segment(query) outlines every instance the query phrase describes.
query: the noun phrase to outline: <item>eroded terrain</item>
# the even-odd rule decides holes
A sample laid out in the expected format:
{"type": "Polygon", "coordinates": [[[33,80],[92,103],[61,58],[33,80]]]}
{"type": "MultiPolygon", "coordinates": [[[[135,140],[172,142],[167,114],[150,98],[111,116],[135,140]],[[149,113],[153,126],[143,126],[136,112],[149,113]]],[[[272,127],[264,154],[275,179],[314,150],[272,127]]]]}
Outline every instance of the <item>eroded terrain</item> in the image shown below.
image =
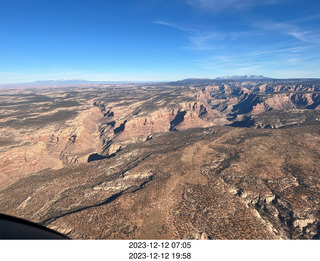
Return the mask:
{"type": "Polygon", "coordinates": [[[13,215],[37,222],[61,232],[72,238],[214,239],[272,239],[319,238],[320,219],[319,204],[320,197],[319,156],[320,127],[319,123],[320,83],[315,81],[226,81],[216,81],[209,84],[184,84],[137,86],[96,86],[77,88],[37,90],[11,90],[1,94],[1,158],[0,171],[1,175],[0,212],[13,215]]]}

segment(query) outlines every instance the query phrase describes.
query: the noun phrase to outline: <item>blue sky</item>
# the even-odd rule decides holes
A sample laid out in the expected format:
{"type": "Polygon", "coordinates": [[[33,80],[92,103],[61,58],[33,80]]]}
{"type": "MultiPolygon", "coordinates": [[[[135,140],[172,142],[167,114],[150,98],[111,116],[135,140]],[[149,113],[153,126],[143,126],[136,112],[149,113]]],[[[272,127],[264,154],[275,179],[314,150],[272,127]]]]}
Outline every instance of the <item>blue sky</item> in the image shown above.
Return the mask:
{"type": "Polygon", "coordinates": [[[255,74],[278,78],[313,77],[320,77],[320,1],[316,0],[161,0],[12,0],[0,0],[0,83],[11,83],[50,79],[123,80],[161,80],[175,80],[192,77],[214,77],[226,75],[255,74]]]}

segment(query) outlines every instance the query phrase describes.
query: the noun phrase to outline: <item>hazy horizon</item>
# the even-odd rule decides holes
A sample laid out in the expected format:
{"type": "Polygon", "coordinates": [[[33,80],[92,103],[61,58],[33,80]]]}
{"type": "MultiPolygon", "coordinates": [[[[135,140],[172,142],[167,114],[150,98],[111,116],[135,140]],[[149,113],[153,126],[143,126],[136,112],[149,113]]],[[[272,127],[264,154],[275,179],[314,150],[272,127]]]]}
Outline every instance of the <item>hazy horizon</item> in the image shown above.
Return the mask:
{"type": "MultiPolygon", "coordinates": [[[[67,84],[68,81],[70,81],[70,84],[76,84],[71,82],[74,81],[79,81],[79,82],[83,81],[84,83],[93,84],[98,83],[96,84],[103,83],[125,83],[123,84],[132,83],[150,83],[173,82],[192,79],[196,79],[221,80],[228,80],[228,78],[222,79],[224,77],[231,77],[254,76],[262,76],[266,78],[261,80],[265,80],[303,80],[303,79],[307,80],[311,79],[320,80],[320,77],[303,77],[281,78],[274,78],[263,75],[252,75],[248,74],[250,75],[225,75],[214,77],[189,77],[170,80],[114,80],[97,80],[75,79],[38,79],[34,81],[26,82],[18,82],[4,83],[0,83],[0,85],[4,86],[9,85],[18,85],[41,84],[48,84],[48,85],[61,82],[61,84],[67,84]],[[51,83],[45,83],[47,82],[53,82],[51,83]]],[[[258,80],[260,79],[255,79],[258,80]]]]}

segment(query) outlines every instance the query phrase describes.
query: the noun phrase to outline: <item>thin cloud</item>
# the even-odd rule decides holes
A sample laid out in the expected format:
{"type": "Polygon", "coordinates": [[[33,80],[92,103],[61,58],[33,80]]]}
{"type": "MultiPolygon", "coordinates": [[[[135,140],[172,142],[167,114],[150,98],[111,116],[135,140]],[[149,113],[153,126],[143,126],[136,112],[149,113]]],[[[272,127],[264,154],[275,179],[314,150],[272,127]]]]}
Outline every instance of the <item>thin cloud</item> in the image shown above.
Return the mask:
{"type": "Polygon", "coordinates": [[[182,26],[175,23],[168,22],[160,20],[156,21],[153,23],[156,24],[167,26],[170,27],[183,31],[192,33],[196,33],[197,31],[197,30],[185,27],[182,26]]]}
{"type": "Polygon", "coordinates": [[[291,36],[303,42],[313,43],[316,44],[320,44],[320,30],[308,30],[300,28],[299,26],[287,23],[279,23],[273,22],[267,21],[269,22],[264,22],[256,23],[252,26],[265,30],[278,32],[282,34],[291,36]]]}
{"type": "Polygon", "coordinates": [[[282,48],[270,50],[267,50],[255,52],[249,53],[251,54],[246,55],[246,57],[250,57],[254,58],[267,56],[270,55],[282,53],[289,54],[296,54],[302,52],[306,50],[315,47],[313,46],[296,46],[298,47],[282,48]]]}
{"type": "Polygon", "coordinates": [[[185,49],[196,49],[201,50],[210,49],[210,48],[207,44],[208,41],[217,40],[221,41],[221,40],[225,39],[225,35],[221,33],[212,31],[210,32],[203,32],[199,30],[179,25],[179,24],[159,20],[154,22],[156,24],[167,26],[184,32],[186,33],[189,40],[191,44],[191,47],[185,49]]]}
{"type": "Polygon", "coordinates": [[[185,32],[191,45],[183,47],[184,49],[197,50],[210,50],[217,49],[218,46],[217,43],[227,40],[235,41],[242,37],[247,37],[254,36],[259,34],[259,30],[252,30],[233,32],[224,32],[213,30],[206,32],[202,30],[179,25],[179,24],[159,20],[153,23],[166,26],[185,32]]]}
{"type": "Polygon", "coordinates": [[[228,32],[214,31],[202,33],[203,32],[198,32],[197,34],[189,36],[189,40],[191,43],[191,47],[190,47],[186,49],[200,50],[204,50],[217,49],[217,48],[221,42],[226,41],[236,41],[241,38],[256,36],[260,34],[261,33],[257,30],[246,30],[248,31],[228,32]]]}
{"type": "Polygon", "coordinates": [[[186,0],[186,3],[195,8],[209,11],[214,12],[219,12],[226,9],[238,9],[236,10],[242,9],[246,9],[261,5],[265,5],[276,4],[280,2],[280,0],[186,0]]]}
{"type": "Polygon", "coordinates": [[[289,36],[290,35],[304,42],[306,42],[320,44],[320,31],[306,31],[297,30],[289,32],[289,36]]]}
{"type": "Polygon", "coordinates": [[[196,61],[195,64],[205,69],[216,70],[226,69],[231,68],[229,69],[250,68],[248,67],[256,68],[265,67],[263,68],[282,66],[288,66],[296,64],[299,62],[303,63],[307,63],[312,62],[317,58],[309,60],[302,54],[308,49],[314,46],[307,46],[303,47],[297,46],[299,47],[283,48],[276,49],[270,50],[265,50],[250,52],[245,52],[241,54],[231,54],[233,55],[225,54],[227,55],[221,54],[213,55],[196,61]]]}

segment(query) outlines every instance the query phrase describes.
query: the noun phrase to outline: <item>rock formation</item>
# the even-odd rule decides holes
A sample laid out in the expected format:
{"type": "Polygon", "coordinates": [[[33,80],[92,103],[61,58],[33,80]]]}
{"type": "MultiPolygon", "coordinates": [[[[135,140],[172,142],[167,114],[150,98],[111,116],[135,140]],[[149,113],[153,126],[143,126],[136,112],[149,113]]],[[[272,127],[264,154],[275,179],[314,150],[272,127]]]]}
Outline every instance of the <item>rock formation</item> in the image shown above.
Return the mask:
{"type": "Polygon", "coordinates": [[[203,84],[132,86],[88,86],[81,88],[69,87],[65,89],[2,91],[3,101],[0,105],[1,120],[0,149],[0,212],[24,218],[45,225],[73,238],[134,239],[319,239],[320,215],[319,145],[320,139],[319,111],[320,105],[320,83],[316,81],[280,81],[266,79],[238,81],[229,80],[203,84]]]}
{"type": "Polygon", "coordinates": [[[129,145],[112,158],[57,170],[46,170],[20,180],[0,193],[0,210],[5,213],[25,218],[45,225],[66,234],[71,238],[148,239],[196,239],[200,238],[217,239],[268,239],[319,238],[319,202],[320,196],[318,175],[320,168],[317,159],[319,155],[319,125],[307,127],[297,127],[275,130],[241,129],[229,127],[213,127],[201,129],[189,129],[184,131],[153,135],[152,139],[146,142],[129,145]]]}

